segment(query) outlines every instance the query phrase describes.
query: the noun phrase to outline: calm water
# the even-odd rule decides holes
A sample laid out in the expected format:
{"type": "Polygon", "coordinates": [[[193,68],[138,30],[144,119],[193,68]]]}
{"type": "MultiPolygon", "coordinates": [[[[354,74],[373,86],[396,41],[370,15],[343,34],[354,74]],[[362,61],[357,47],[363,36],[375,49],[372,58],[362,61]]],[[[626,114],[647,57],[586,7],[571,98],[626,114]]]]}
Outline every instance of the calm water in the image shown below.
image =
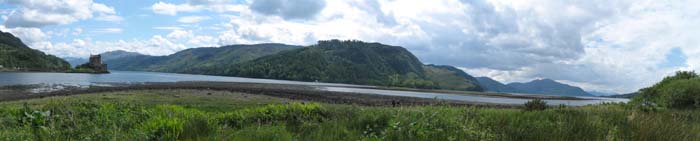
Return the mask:
{"type": "MultiPolygon", "coordinates": [[[[0,72],[0,86],[15,85],[45,84],[80,85],[89,85],[99,83],[132,83],[155,82],[201,81],[241,82],[260,83],[283,84],[314,85],[323,90],[339,92],[349,92],[384,95],[417,97],[422,98],[433,98],[477,102],[504,104],[521,104],[526,102],[530,99],[495,97],[489,97],[474,95],[460,95],[439,93],[384,90],[357,88],[349,88],[345,86],[361,86],[359,85],[355,85],[328,83],[304,82],[280,80],[262,79],[217,76],[199,75],[167,73],[146,72],[114,71],[109,74],[93,74],[71,73],[49,73],[27,72],[10,72],[8,73],[0,72]]],[[[595,100],[546,100],[548,104],[555,105],[563,104],[575,106],[581,105],[594,104],[605,102],[627,102],[627,99],[604,98],[595,98],[595,100]]]]}
{"type": "Polygon", "coordinates": [[[289,84],[312,85],[343,86],[360,86],[358,85],[337,84],[329,83],[303,82],[282,80],[260,79],[233,77],[218,76],[200,75],[184,74],[168,73],[148,72],[120,71],[113,71],[109,74],[97,74],[75,73],[55,73],[33,72],[0,72],[0,86],[15,85],[44,84],[86,85],[98,83],[133,83],[156,82],[167,82],[190,81],[210,81],[233,82],[269,83],[276,84],[289,84]]]}

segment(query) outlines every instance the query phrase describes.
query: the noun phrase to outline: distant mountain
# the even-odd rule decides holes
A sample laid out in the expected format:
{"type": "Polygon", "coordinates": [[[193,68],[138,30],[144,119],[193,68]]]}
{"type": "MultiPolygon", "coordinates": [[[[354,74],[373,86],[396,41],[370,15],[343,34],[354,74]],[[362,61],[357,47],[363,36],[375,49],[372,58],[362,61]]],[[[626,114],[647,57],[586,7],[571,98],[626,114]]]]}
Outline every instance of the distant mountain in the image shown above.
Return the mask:
{"type": "Polygon", "coordinates": [[[117,51],[112,51],[106,52],[99,54],[102,56],[102,60],[105,61],[119,59],[128,57],[132,57],[147,56],[139,53],[134,52],[130,52],[121,50],[115,50],[117,51]]]}
{"type": "Polygon", "coordinates": [[[488,77],[477,77],[479,84],[483,87],[485,91],[496,92],[514,93],[535,94],[553,95],[566,96],[594,96],[582,90],[581,88],[560,83],[550,79],[544,79],[534,80],[530,82],[524,83],[512,83],[505,85],[502,83],[492,79],[488,77]]]}
{"type": "MultiPolygon", "coordinates": [[[[107,62],[118,59],[123,59],[129,57],[138,57],[143,56],[152,57],[150,56],[149,56],[134,52],[129,52],[121,50],[115,50],[117,51],[112,51],[99,54],[102,56],[102,60],[103,62],[107,62]]],[[[63,59],[69,62],[70,65],[74,67],[88,62],[88,58],[86,58],[90,56],[87,56],[83,57],[64,57],[63,59]]],[[[127,63],[129,62],[124,62],[127,63]]]]}
{"type": "Polygon", "coordinates": [[[38,50],[31,49],[23,43],[20,39],[9,33],[4,32],[0,31],[0,71],[66,71],[70,69],[70,64],[66,61],[62,59],[55,56],[46,54],[38,50]]]}
{"type": "Polygon", "coordinates": [[[209,74],[215,74],[231,65],[251,60],[260,57],[292,49],[300,48],[300,46],[277,44],[256,44],[252,45],[236,45],[217,47],[207,47],[187,49],[168,56],[150,56],[131,52],[119,51],[103,53],[104,61],[110,69],[117,70],[148,71],[186,73],[209,74]]]}
{"type": "Polygon", "coordinates": [[[586,92],[592,95],[599,96],[607,96],[618,95],[620,94],[614,93],[603,92],[595,91],[588,91],[586,92]]]}
{"type": "Polygon", "coordinates": [[[71,57],[63,57],[62,59],[66,60],[72,67],[74,67],[85,63],[89,61],[88,60],[87,58],[71,57]]]}
{"type": "Polygon", "coordinates": [[[615,95],[611,95],[605,96],[603,97],[619,98],[632,98],[640,94],[638,93],[640,92],[632,92],[634,93],[621,94],[615,95]]]}
{"type": "Polygon", "coordinates": [[[481,86],[483,87],[485,91],[496,92],[506,92],[519,93],[519,91],[518,90],[514,88],[501,83],[488,77],[476,77],[476,78],[481,86]]]}
{"type": "Polygon", "coordinates": [[[550,79],[537,79],[539,80],[534,80],[530,82],[524,83],[511,83],[506,85],[517,89],[520,93],[542,94],[549,95],[572,96],[594,96],[582,90],[581,88],[560,83],[550,79]]]}

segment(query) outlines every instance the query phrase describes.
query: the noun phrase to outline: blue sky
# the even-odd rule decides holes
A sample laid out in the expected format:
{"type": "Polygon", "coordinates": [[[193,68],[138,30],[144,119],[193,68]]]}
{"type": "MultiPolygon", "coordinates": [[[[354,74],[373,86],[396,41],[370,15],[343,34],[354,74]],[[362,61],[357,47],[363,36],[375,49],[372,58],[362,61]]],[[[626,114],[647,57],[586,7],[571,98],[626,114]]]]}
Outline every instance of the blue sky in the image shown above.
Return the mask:
{"type": "Polygon", "coordinates": [[[334,39],[354,39],[403,46],[419,57],[423,62],[456,66],[474,76],[487,76],[503,82],[521,82],[541,78],[546,78],[596,91],[626,93],[648,86],[677,70],[700,70],[700,28],[700,1],[617,0],[564,1],[556,0],[519,0],[515,1],[493,0],[308,0],[156,0],[0,0],[0,30],[13,33],[33,48],[62,57],[81,57],[113,50],[123,50],[152,55],[167,55],[187,48],[236,44],[248,44],[274,42],[301,45],[314,44],[317,40],[334,39]]]}

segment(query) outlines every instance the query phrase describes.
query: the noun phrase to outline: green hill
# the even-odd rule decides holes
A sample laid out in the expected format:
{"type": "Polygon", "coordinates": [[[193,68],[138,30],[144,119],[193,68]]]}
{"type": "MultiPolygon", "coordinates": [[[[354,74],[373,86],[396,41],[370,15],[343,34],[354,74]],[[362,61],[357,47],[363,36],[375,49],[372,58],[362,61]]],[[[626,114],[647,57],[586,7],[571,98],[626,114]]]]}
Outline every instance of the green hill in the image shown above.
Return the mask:
{"type": "Polygon", "coordinates": [[[277,53],[278,52],[298,48],[299,46],[286,45],[282,44],[257,44],[253,45],[236,45],[217,47],[208,47],[187,49],[168,56],[151,56],[121,51],[108,52],[102,54],[105,58],[105,63],[109,65],[110,69],[119,70],[150,71],[166,72],[185,73],[210,74],[219,72],[218,70],[226,66],[255,59],[259,57],[277,53]]]}
{"type": "Polygon", "coordinates": [[[304,81],[312,81],[355,84],[404,87],[419,88],[482,91],[475,78],[454,67],[448,66],[424,65],[412,54],[402,47],[385,45],[377,43],[367,43],[359,41],[348,41],[330,40],[328,41],[319,41],[318,44],[306,47],[278,44],[233,45],[215,48],[210,47],[187,49],[168,56],[151,56],[120,51],[104,53],[105,62],[114,70],[151,71],[232,76],[258,78],[278,79],[304,81]]]}
{"type": "Polygon", "coordinates": [[[0,71],[65,71],[70,69],[70,64],[66,61],[55,56],[46,54],[40,51],[32,49],[27,46],[18,38],[9,33],[4,32],[0,31],[0,71]]]}
{"type": "Polygon", "coordinates": [[[514,93],[531,94],[555,95],[560,96],[595,96],[583,90],[579,87],[569,85],[557,82],[553,80],[549,79],[539,79],[524,83],[518,83],[520,82],[505,84],[499,82],[488,77],[477,77],[479,84],[483,87],[485,91],[496,92],[514,93]]]}
{"type": "Polygon", "coordinates": [[[594,96],[577,87],[557,82],[553,80],[549,79],[537,79],[539,80],[534,80],[530,82],[524,83],[511,83],[506,85],[516,89],[521,93],[540,94],[550,95],[571,96],[594,96]]]}
{"type": "Polygon", "coordinates": [[[328,41],[320,41],[315,45],[304,48],[283,52],[239,64],[228,68],[217,75],[225,75],[246,77],[308,81],[318,81],[325,82],[405,87],[437,89],[474,90],[480,91],[481,89],[473,78],[460,70],[451,67],[430,65],[425,66],[412,54],[404,48],[376,43],[367,43],[359,41],[348,41],[330,40],[328,41]]]}
{"type": "Polygon", "coordinates": [[[658,110],[659,108],[686,109],[700,109],[700,75],[699,75],[693,71],[678,71],[675,75],[666,77],[659,82],[649,87],[639,90],[636,94],[632,95],[632,100],[630,103],[639,107],[643,110],[658,110]]]}

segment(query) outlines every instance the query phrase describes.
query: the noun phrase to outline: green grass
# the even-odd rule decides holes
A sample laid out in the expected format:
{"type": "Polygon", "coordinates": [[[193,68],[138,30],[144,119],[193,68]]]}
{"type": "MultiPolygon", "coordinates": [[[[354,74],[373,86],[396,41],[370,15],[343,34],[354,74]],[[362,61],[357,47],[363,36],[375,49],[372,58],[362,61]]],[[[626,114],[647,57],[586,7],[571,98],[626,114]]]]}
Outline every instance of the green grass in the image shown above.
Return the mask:
{"type": "Polygon", "coordinates": [[[255,95],[216,91],[174,90],[146,90],[90,94],[7,102],[0,103],[0,140],[212,140],[467,140],[696,140],[700,138],[700,110],[667,110],[648,113],[635,110],[621,104],[611,104],[581,107],[556,107],[540,111],[526,111],[519,109],[508,109],[438,106],[404,107],[372,107],[345,105],[320,104],[255,95]]]}

